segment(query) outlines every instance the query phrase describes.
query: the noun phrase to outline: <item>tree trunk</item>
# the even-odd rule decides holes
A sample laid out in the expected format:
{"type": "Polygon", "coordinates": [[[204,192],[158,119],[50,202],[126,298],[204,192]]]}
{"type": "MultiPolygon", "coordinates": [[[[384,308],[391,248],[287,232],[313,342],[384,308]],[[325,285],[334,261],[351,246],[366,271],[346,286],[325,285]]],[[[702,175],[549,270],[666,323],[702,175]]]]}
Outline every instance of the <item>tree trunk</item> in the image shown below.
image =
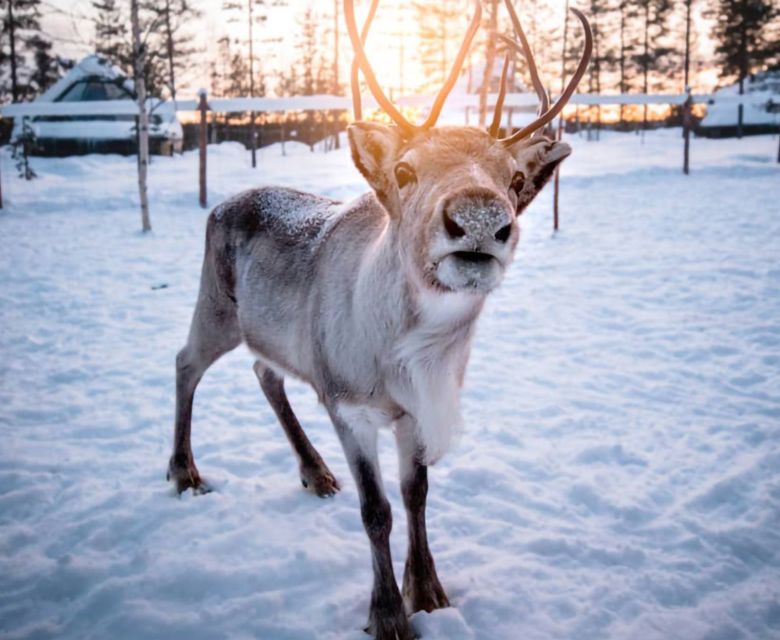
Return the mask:
{"type": "MultiPolygon", "coordinates": [[[[334,48],[333,71],[333,96],[340,95],[339,78],[339,0],[334,0],[334,48]]],[[[334,119],[335,127],[334,139],[334,149],[340,149],[340,137],[338,123],[338,114],[334,119]]]]}
{"type": "Polygon", "coordinates": [[[151,230],[148,201],[147,186],[147,176],[149,157],[148,116],[146,105],[146,91],[144,73],[144,61],[145,53],[141,43],[139,15],[139,0],[131,0],[131,17],[133,41],[133,62],[139,114],[138,119],[138,177],[142,222],[142,229],[145,233],[151,230]]]}
{"type": "MultiPolygon", "coordinates": [[[[647,97],[648,91],[649,55],[649,0],[644,0],[644,45],[643,68],[643,92],[647,97]]],[[[646,102],[643,106],[643,131],[647,129],[648,113],[648,106],[646,102]]]]}
{"type": "MultiPolygon", "coordinates": [[[[594,12],[593,19],[593,33],[595,60],[593,66],[595,73],[595,94],[601,95],[601,68],[599,27],[598,22],[598,14],[594,12]]],[[[601,104],[596,104],[596,140],[600,140],[601,116],[601,104]]]]}
{"type": "MultiPolygon", "coordinates": [[[[253,41],[253,15],[252,8],[253,0],[248,0],[249,45],[249,74],[250,98],[254,98],[254,64],[253,41]]],[[[250,131],[251,161],[252,167],[256,169],[256,114],[253,109],[250,113],[250,131]]]]}
{"type": "MultiPolygon", "coordinates": [[[[747,43],[747,36],[744,18],[740,29],[739,76],[739,96],[744,95],[744,81],[748,74],[747,43]]],[[[744,108],[741,101],[738,107],[737,138],[741,138],[743,134],[743,128],[744,108]]]]}
{"type": "Polygon", "coordinates": [[[199,203],[202,208],[207,208],[207,136],[208,132],[207,115],[207,95],[205,90],[199,91],[199,105],[198,105],[200,117],[199,128],[199,203]]]}
{"type": "Polygon", "coordinates": [[[12,101],[17,102],[19,97],[18,93],[17,68],[16,54],[15,23],[13,12],[13,0],[7,0],[8,27],[9,35],[11,73],[12,91],[12,101]]]}
{"type": "MultiPolygon", "coordinates": [[[[625,0],[620,3],[620,54],[619,59],[620,81],[620,93],[625,95],[626,91],[625,60],[625,21],[626,3],[625,0]]],[[[619,120],[621,129],[623,128],[625,120],[625,105],[621,102],[619,109],[619,120]]]]}
{"type": "Polygon", "coordinates": [[[172,100],[175,107],[176,99],[175,77],[174,62],[174,47],[173,36],[170,17],[170,0],[165,0],[165,18],[166,40],[166,52],[168,60],[169,74],[169,81],[172,100]]]}
{"type": "MultiPolygon", "coordinates": [[[[570,1],[566,0],[564,11],[564,20],[561,65],[561,87],[560,92],[562,95],[565,88],[568,23],[569,3],[570,1]]],[[[560,188],[559,181],[560,164],[555,167],[554,182],[553,213],[553,231],[559,230],[559,192],[560,188]]],[[[561,113],[558,120],[557,140],[561,140],[563,133],[563,114],[561,113]]],[[[511,109],[509,130],[511,130],[511,109]]]]}
{"type": "Polygon", "coordinates": [[[683,122],[684,148],[683,171],[685,175],[689,174],[690,129],[691,125],[691,96],[689,82],[690,56],[691,5],[693,0],[686,0],[686,21],[685,44],[684,75],[684,90],[688,96],[683,106],[683,112],[682,116],[683,122]]]}

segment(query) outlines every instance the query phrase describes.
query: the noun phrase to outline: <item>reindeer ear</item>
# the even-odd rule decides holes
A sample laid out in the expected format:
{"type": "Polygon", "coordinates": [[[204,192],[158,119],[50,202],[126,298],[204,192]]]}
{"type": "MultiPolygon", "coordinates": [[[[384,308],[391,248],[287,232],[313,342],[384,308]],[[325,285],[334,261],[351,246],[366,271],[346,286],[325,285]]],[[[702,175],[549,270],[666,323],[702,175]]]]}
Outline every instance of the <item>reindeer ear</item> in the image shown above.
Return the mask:
{"type": "Polygon", "coordinates": [[[376,123],[358,122],[348,126],[347,130],[354,164],[383,202],[391,191],[394,159],[401,143],[401,137],[397,128],[376,123]]]}
{"type": "Polygon", "coordinates": [[[557,167],[572,151],[570,146],[564,142],[554,141],[544,137],[520,140],[510,147],[510,152],[515,157],[517,170],[512,182],[512,187],[517,195],[517,215],[521,214],[549,180],[557,167]]]}

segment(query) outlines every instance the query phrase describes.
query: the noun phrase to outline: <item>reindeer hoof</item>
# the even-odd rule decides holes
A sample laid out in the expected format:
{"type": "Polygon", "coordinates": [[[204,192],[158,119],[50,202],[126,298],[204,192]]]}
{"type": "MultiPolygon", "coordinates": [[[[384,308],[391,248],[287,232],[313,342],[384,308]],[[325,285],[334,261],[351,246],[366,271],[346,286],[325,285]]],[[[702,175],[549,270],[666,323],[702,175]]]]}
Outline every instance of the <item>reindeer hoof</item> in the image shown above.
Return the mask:
{"type": "Polygon", "coordinates": [[[376,640],[415,640],[416,637],[412,629],[404,609],[403,601],[396,586],[392,593],[373,592],[368,625],[364,630],[374,636],[376,640]]]}
{"type": "Polygon", "coordinates": [[[336,494],[341,489],[340,484],[324,463],[320,465],[301,467],[300,471],[302,486],[306,489],[311,491],[321,498],[330,497],[336,494]]]}
{"type": "Polygon", "coordinates": [[[175,482],[177,493],[180,494],[191,488],[195,495],[203,495],[209,493],[213,490],[212,487],[202,480],[196,467],[194,462],[187,462],[183,463],[177,460],[175,456],[171,458],[166,476],[166,480],[175,482]]]}
{"type": "Polygon", "coordinates": [[[402,612],[392,616],[378,616],[370,621],[368,626],[363,630],[368,634],[374,636],[375,640],[415,640],[416,637],[405,614],[402,612]]]}
{"type": "Polygon", "coordinates": [[[421,611],[425,611],[429,613],[435,610],[449,607],[450,603],[441,585],[437,582],[424,586],[420,586],[409,591],[404,588],[404,599],[407,612],[411,614],[421,611]]]}
{"type": "Polygon", "coordinates": [[[417,565],[410,558],[407,562],[403,583],[402,594],[407,613],[411,614],[421,611],[431,612],[437,609],[448,608],[450,604],[445,592],[438,578],[432,558],[428,555],[416,559],[417,565]]]}

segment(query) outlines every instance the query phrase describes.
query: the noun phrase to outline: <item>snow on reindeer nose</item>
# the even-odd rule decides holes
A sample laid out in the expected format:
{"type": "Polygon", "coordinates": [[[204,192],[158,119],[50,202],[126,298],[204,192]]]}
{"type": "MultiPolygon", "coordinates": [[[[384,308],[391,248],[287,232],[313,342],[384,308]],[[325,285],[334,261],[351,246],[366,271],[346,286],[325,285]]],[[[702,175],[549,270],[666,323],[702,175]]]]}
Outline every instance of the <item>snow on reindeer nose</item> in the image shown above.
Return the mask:
{"type": "Polygon", "coordinates": [[[503,243],[509,238],[511,230],[512,216],[506,203],[501,200],[492,192],[480,189],[462,192],[452,197],[443,208],[443,220],[445,229],[450,238],[456,240],[463,239],[478,244],[492,241],[503,243]]]}

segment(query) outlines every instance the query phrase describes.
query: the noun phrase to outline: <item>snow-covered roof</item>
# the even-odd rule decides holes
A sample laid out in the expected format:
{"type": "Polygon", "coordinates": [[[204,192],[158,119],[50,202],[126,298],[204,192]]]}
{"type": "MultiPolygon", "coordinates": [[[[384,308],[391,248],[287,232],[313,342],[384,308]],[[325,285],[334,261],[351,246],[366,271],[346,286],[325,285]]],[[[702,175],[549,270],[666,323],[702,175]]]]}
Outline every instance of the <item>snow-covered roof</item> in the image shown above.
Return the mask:
{"type": "Polygon", "coordinates": [[[64,76],[38,97],[34,102],[53,102],[65,92],[69,87],[82,78],[91,77],[98,77],[110,82],[121,81],[122,86],[132,94],[134,90],[133,81],[126,76],[118,67],[112,64],[104,57],[96,54],[86,56],[64,76]]]}
{"type": "MultiPolygon", "coordinates": [[[[118,67],[110,63],[105,57],[93,54],[84,58],[63,77],[32,102],[21,105],[10,105],[2,114],[15,117],[12,139],[16,139],[21,132],[22,118],[12,112],[14,108],[22,107],[22,116],[31,116],[35,135],[40,139],[126,140],[135,138],[135,125],[132,117],[137,113],[137,107],[130,97],[134,92],[134,83],[118,67]],[[87,78],[91,80],[97,78],[107,83],[118,84],[127,92],[126,99],[57,101],[75,84],[87,78]],[[43,113],[35,114],[36,108],[43,113]]],[[[182,130],[172,103],[161,102],[159,98],[148,98],[148,104],[153,113],[150,125],[151,136],[182,139],[182,130]]]]}
{"type": "MultiPolygon", "coordinates": [[[[778,123],[778,116],[768,110],[769,104],[780,104],[780,72],[772,71],[766,71],[755,75],[747,79],[744,86],[744,91],[748,101],[744,103],[743,114],[743,124],[748,125],[769,125],[778,123]]],[[[707,113],[701,124],[702,127],[713,127],[736,126],[738,117],[739,84],[735,83],[716,90],[713,100],[707,107],[707,113]]]]}

